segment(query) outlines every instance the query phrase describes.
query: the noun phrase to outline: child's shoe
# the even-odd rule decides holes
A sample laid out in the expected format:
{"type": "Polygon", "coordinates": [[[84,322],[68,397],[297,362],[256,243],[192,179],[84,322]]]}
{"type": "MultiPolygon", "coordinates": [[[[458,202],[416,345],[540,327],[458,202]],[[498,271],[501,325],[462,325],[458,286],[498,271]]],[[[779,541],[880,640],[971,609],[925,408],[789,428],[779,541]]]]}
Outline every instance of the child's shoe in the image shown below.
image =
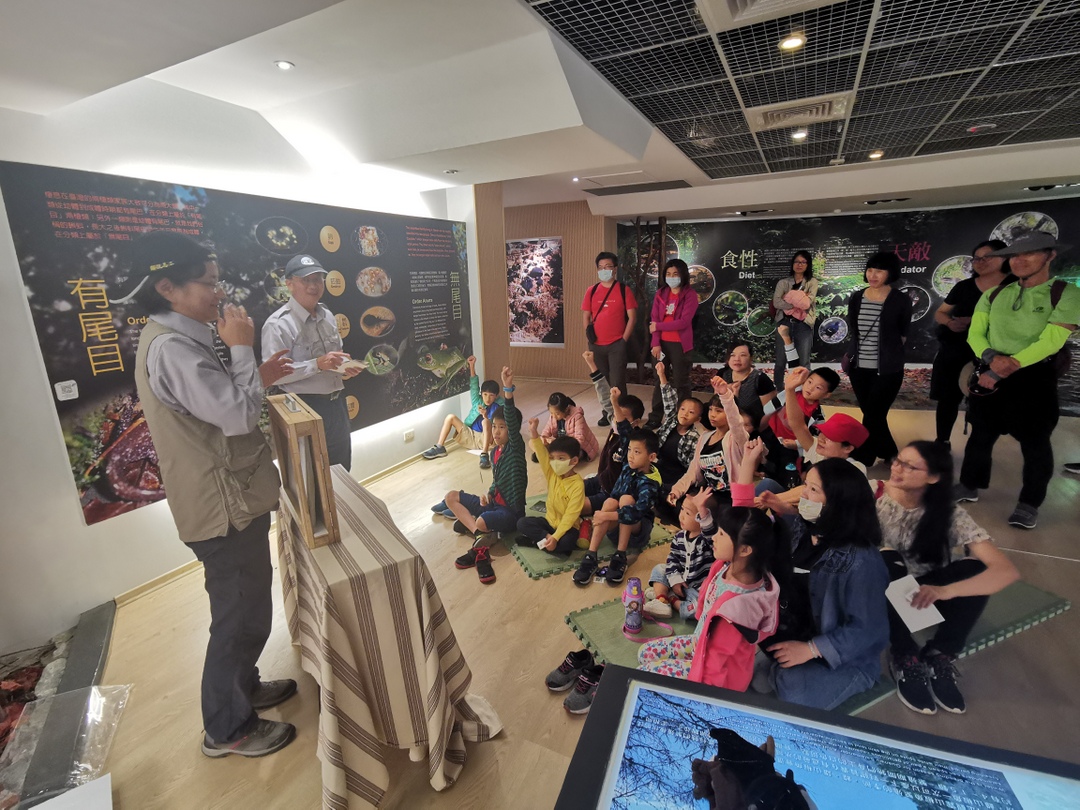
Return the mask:
{"type": "Polygon", "coordinates": [[[596,552],[589,551],[585,555],[578,568],[573,575],[573,581],[580,586],[586,586],[591,582],[599,564],[598,558],[596,552]]]}
{"type": "Polygon", "coordinates": [[[600,680],[604,669],[604,665],[592,665],[584,668],[578,677],[573,690],[564,701],[564,709],[573,714],[585,714],[589,712],[600,680]]]}
{"type": "Polygon", "coordinates": [[[444,445],[435,444],[430,448],[422,452],[422,457],[429,460],[441,457],[445,457],[447,455],[447,451],[444,445]]]}
{"type": "Polygon", "coordinates": [[[585,668],[594,664],[593,655],[587,650],[582,650],[568,653],[563,662],[554,670],[548,674],[545,680],[545,685],[550,691],[557,692],[565,691],[573,687],[579,676],[585,668]]]}
{"type": "Polygon", "coordinates": [[[431,507],[431,511],[436,514],[443,515],[448,508],[445,499],[436,504],[431,507]]]}
{"type": "Polygon", "coordinates": [[[491,561],[488,546],[479,546],[475,548],[476,555],[475,562],[480,582],[484,584],[488,584],[495,581],[496,578],[491,561]]]}
{"type": "Polygon", "coordinates": [[[620,551],[616,551],[609,561],[605,578],[609,585],[618,585],[623,581],[628,564],[626,552],[620,551]]]}
{"type": "Polygon", "coordinates": [[[474,533],[467,529],[463,523],[459,520],[455,520],[455,522],[453,525],[453,531],[459,534],[468,536],[472,537],[474,533]]]}
{"type": "Polygon", "coordinates": [[[486,470],[491,468],[491,463],[490,458],[488,453],[482,452],[479,459],[479,465],[480,469],[486,470]]]}
{"type": "Polygon", "coordinates": [[[654,618],[670,618],[673,614],[672,607],[665,596],[661,596],[646,602],[643,607],[643,611],[650,616],[654,618]]]}
{"type": "Polygon", "coordinates": [[[466,553],[455,559],[455,567],[462,570],[474,567],[476,565],[477,557],[477,548],[470,548],[466,553]]]}
{"type": "Polygon", "coordinates": [[[591,519],[584,518],[581,522],[579,537],[577,541],[577,547],[583,550],[587,550],[590,545],[593,525],[591,519]]]}

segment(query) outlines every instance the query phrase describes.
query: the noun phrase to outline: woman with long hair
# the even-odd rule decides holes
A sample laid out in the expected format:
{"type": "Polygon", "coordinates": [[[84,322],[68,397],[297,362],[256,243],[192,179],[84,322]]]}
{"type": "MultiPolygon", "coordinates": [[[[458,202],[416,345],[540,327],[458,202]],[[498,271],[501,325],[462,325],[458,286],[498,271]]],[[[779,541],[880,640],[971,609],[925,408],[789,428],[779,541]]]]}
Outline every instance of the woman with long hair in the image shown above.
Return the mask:
{"type": "Polygon", "coordinates": [[[938,706],[952,713],[963,713],[967,706],[956,684],[955,660],[991,596],[1020,578],[1013,563],[996,547],[989,536],[953,499],[953,463],[949,448],[937,442],[917,441],[907,445],[893,461],[890,478],[876,506],[883,539],[882,552],[892,581],[911,574],[921,586],[910,604],[919,610],[934,604],[945,619],[936,629],[933,637],[921,650],[902,619],[890,605],[889,612],[892,667],[900,700],[914,711],[934,715],[938,706]]]}
{"type": "MultiPolygon", "coordinates": [[[[652,306],[649,328],[651,336],[651,351],[655,361],[663,360],[680,403],[691,396],[688,355],[693,348],[693,321],[699,302],[696,291],[691,287],[689,268],[685,261],[675,258],[667,261],[652,306]]],[[[663,422],[664,410],[660,384],[656,384],[654,392],[651,412],[648,424],[655,429],[663,422]]]]}
{"type": "Polygon", "coordinates": [[[719,376],[730,385],[738,384],[736,391],[736,401],[739,408],[751,415],[755,428],[759,428],[764,415],[764,408],[775,396],[777,390],[764,372],[753,364],[751,345],[744,340],[736,339],[729,347],[725,361],[727,365],[719,371],[719,376]]]}
{"type": "Polygon", "coordinates": [[[792,256],[790,265],[791,276],[780,279],[776,285],[772,301],[777,329],[775,352],[774,383],[777,390],[782,390],[785,371],[787,366],[786,345],[778,327],[787,327],[798,356],[798,366],[809,367],[816,317],[816,298],[818,290],[818,280],[813,277],[812,256],[809,251],[799,250],[792,256]]]}

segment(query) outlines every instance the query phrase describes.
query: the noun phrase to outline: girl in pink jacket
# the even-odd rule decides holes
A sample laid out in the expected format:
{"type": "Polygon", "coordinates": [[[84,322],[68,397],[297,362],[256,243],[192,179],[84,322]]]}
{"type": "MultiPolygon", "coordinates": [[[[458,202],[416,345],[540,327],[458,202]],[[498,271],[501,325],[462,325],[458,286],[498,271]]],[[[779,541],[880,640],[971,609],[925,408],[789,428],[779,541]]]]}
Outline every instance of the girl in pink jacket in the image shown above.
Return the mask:
{"type": "Polygon", "coordinates": [[[586,421],[583,409],[568,396],[560,392],[555,392],[548,399],[549,421],[541,433],[541,437],[545,444],[549,444],[557,436],[570,436],[578,441],[587,460],[594,460],[599,452],[598,440],[586,421]]]}

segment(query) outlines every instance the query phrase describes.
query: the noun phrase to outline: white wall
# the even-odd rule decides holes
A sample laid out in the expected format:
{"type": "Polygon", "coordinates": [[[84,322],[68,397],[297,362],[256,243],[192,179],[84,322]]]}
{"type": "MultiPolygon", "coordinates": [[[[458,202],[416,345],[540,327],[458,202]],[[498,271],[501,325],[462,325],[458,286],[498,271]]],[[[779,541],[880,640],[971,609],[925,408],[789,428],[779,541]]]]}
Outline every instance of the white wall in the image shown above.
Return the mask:
{"type": "MultiPolygon", "coordinates": [[[[6,213],[0,201],[0,345],[3,351],[2,414],[3,463],[0,467],[0,513],[5,517],[0,536],[0,653],[40,643],[75,623],[80,613],[192,560],[191,552],[179,541],[166,502],[157,503],[91,526],[85,526],[24,291],[6,213]]],[[[145,177],[236,191],[427,216],[435,209],[445,216],[446,204],[435,191],[422,195],[408,177],[381,196],[370,184],[357,189],[354,174],[325,174],[314,169],[257,114],[169,87],[169,98],[141,98],[147,88],[139,81],[44,117],[0,109],[0,159],[111,173],[125,173],[124,167],[146,167],[145,177]]],[[[354,434],[354,475],[361,479],[419,452],[433,442],[446,413],[467,407],[467,396],[458,396],[354,434]],[[416,429],[415,442],[403,443],[402,431],[416,429]]],[[[470,232],[470,285],[476,326],[478,279],[470,232]]],[[[470,189],[459,190],[453,216],[464,220],[469,214],[470,189]]]]}

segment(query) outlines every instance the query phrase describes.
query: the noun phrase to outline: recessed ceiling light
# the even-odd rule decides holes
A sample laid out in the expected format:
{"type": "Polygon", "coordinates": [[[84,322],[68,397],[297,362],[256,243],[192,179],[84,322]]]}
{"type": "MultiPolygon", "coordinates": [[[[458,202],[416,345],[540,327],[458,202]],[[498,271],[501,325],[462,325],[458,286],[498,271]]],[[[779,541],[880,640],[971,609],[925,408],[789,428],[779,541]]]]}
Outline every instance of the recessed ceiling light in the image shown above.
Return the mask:
{"type": "Polygon", "coordinates": [[[881,159],[884,155],[883,150],[876,150],[869,153],[868,157],[872,160],[876,160],[881,159]]]}
{"type": "Polygon", "coordinates": [[[790,52],[800,49],[806,42],[805,34],[793,32],[779,42],[778,47],[782,50],[790,52]]]}
{"type": "Polygon", "coordinates": [[[794,131],[791,135],[792,140],[800,141],[805,140],[808,136],[808,131],[804,129],[794,131]]]}
{"type": "Polygon", "coordinates": [[[455,169],[446,169],[448,170],[444,170],[444,174],[451,175],[455,175],[459,173],[459,170],[455,169]]]}
{"type": "Polygon", "coordinates": [[[285,60],[277,60],[273,63],[276,67],[283,71],[287,71],[295,68],[295,64],[289,61],[285,60]]]}
{"type": "Polygon", "coordinates": [[[579,178],[577,177],[573,177],[571,181],[576,183],[579,182],[579,178]]]}

